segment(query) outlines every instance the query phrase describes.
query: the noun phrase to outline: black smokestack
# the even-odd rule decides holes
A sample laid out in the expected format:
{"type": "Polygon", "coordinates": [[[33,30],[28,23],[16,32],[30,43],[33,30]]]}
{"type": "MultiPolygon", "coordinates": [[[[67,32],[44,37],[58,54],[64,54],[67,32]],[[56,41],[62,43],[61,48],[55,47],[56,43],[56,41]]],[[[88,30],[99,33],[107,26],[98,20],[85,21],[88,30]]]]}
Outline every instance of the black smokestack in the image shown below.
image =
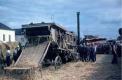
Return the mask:
{"type": "Polygon", "coordinates": [[[80,12],[77,12],[77,34],[78,36],[77,45],[80,45],[80,12]]]}

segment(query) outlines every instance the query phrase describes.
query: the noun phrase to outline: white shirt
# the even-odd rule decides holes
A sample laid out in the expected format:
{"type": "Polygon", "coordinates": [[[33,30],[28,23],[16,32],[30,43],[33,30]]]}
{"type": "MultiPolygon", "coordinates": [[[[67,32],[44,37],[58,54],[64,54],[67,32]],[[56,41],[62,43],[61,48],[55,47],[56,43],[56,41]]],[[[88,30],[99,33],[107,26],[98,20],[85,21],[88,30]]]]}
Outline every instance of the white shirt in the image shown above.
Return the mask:
{"type": "Polygon", "coordinates": [[[94,48],[94,52],[98,51],[97,50],[97,45],[95,45],[94,48]]]}
{"type": "Polygon", "coordinates": [[[7,50],[6,55],[7,56],[11,55],[10,54],[10,50],[7,50]]]}

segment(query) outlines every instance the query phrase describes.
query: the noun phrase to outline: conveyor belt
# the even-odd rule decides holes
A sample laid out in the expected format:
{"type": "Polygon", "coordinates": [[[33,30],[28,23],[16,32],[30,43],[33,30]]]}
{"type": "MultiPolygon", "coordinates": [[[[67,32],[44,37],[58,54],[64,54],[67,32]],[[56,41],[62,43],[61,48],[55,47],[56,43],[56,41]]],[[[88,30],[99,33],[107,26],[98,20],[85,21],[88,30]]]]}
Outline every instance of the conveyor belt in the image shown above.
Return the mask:
{"type": "Polygon", "coordinates": [[[21,69],[25,68],[27,68],[30,67],[28,68],[38,67],[38,64],[42,62],[39,61],[44,61],[41,59],[45,59],[44,58],[47,53],[47,51],[50,45],[50,42],[44,42],[36,46],[25,48],[22,52],[16,63],[12,66],[5,68],[6,69],[16,69],[19,68],[17,69],[23,68],[21,69]]]}

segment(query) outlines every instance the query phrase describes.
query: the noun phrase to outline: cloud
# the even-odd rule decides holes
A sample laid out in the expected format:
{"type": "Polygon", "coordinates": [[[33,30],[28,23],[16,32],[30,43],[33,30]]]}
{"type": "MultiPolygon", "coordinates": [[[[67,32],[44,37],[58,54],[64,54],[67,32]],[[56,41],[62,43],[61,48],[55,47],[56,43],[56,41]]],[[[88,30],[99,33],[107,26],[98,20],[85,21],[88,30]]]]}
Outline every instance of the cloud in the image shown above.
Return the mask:
{"type": "Polygon", "coordinates": [[[68,29],[69,30],[77,32],[76,31],[76,12],[79,11],[80,11],[81,14],[80,15],[81,31],[85,34],[89,33],[90,34],[98,34],[103,35],[106,37],[113,37],[117,36],[114,34],[118,32],[114,31],[117,30],[120,25],[122,17],[121,12],[121,0],[81,0],[0,0],[0,22],[2,22],[14,28],[17,27],[21,27],[22,24],[33,22],[43,22],[41,21],[50,22],[55,22],[62,25],[67,27],[68,29]],[[114,30],[110,33],[107,32],[111,30],[114,30]],[[112,34],[113,35],[108,35],[108,34],[112,34]]]}

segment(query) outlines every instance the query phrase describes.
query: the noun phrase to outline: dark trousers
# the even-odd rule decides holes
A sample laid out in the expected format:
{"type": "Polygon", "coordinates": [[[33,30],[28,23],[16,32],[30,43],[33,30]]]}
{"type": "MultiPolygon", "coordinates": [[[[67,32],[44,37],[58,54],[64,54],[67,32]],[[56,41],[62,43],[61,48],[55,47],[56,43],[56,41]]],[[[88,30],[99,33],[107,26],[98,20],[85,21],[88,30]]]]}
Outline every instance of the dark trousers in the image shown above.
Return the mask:
{"type": "Polygon", "coordinates": [[[112,62],[110,63],[115,64],[119,63],[118,62],[117,55],[115,54],[113,54],[112,62]]]}
{"type": "Polygon", "coordinates": [[[96,60],[96,51],[94,54],[94,63],[96,60]]]}
{"type": "Polygon", "coordinates": [[[94,62],[94,57],[92,52],[90,55],[90,61],[94,62]]]}
{"type": "Polygon", "coordinates": [[[11,62],[10,56],[6,56],[6,62],[7,66],[10,66],[11,62]]]}
{"type": "Polygon", "coordinates": [[[86,61],[86,54],[84,52],[82,55],[82,60],[83,62],[86,61]]]}
{"type": "Polygon", "coordinates": [[[17,54],[14,54],[13,57],[15,63],[17,60],[17,54]]]}

